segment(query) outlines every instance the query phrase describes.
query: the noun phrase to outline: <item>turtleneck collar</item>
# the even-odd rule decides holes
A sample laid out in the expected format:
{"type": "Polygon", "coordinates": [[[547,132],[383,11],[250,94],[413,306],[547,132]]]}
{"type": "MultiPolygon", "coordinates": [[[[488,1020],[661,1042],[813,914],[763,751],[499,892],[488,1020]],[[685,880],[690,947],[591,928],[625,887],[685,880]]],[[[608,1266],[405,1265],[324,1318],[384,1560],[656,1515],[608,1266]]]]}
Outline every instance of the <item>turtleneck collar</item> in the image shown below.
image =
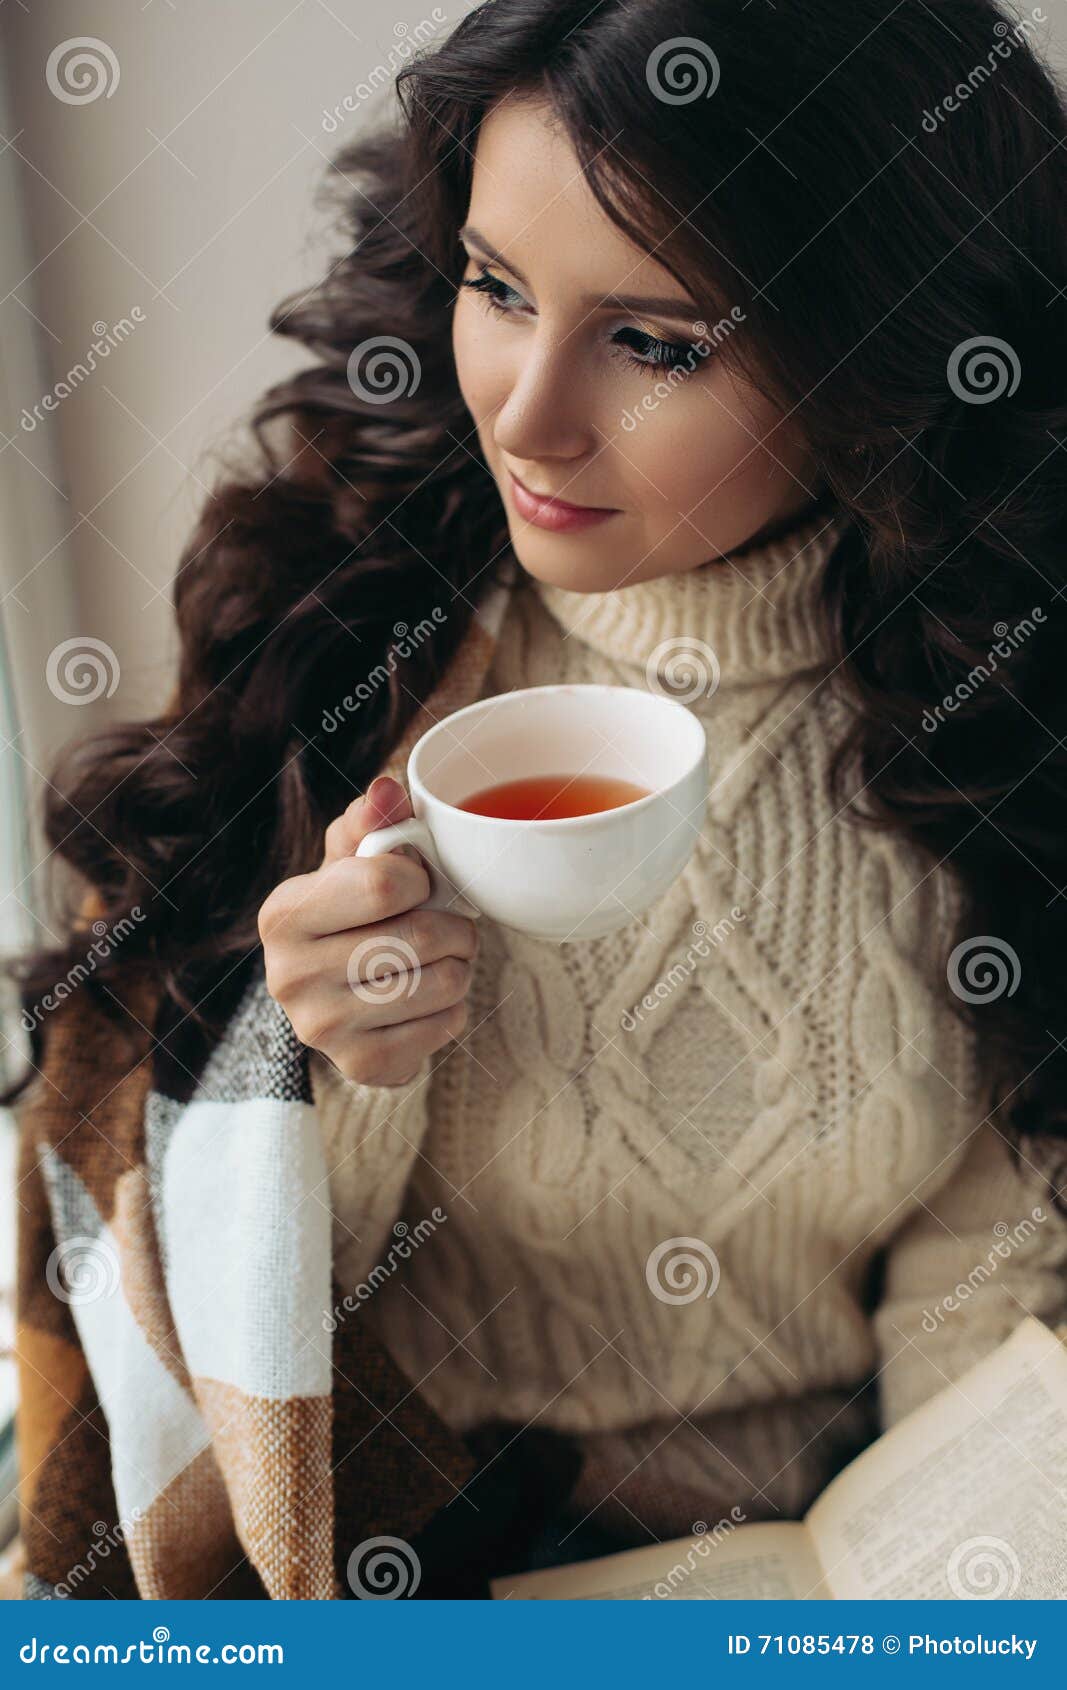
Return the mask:
{"type": "Polygon", "coordinates": [[[684,661],[684,648],[710,647],[719,664],[720,684],[771,679],[829,663],[835,654],[820,592],[823,569],[851,518],[834,502],[825,503],[771,540],[745,546],[686,572],[675,573],[597,593],[585,593],[532,580],[535,592],[566,633],[615,660],[646,666],[655,652],[656,667],[666,670],[684,661]]]}

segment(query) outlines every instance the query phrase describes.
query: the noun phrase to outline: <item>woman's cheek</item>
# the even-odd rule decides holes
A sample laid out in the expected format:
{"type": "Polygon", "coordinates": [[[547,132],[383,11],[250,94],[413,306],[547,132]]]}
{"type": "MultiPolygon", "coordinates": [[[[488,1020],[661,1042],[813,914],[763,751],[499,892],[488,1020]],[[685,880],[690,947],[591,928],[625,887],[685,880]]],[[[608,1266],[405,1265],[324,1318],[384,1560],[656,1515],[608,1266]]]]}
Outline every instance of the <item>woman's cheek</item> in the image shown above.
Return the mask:
{"type": "Polygon", "coordinates": [[[491,325],[487,325],[483,318],[476,316],[470,300],[462,295],[454,309],[452,329],[453,352],[459,388],[469,411],[477,423],[494,412],[502,401],[501,360],[493,358],[491,325]]]}
{"type": "Polygon", "coordinates": [[[722,423],[703,406],[683,418],[680,407],[673,417],[663,414],[680,395],[669,395],[660,413],[651,415],[625,441],[624,450],[651,500],[660,501],[675,511],[686,512],[706,498],[710,488],[735,466],[739,455],[733,429],[728,426],[724,440],[722,423]]]}

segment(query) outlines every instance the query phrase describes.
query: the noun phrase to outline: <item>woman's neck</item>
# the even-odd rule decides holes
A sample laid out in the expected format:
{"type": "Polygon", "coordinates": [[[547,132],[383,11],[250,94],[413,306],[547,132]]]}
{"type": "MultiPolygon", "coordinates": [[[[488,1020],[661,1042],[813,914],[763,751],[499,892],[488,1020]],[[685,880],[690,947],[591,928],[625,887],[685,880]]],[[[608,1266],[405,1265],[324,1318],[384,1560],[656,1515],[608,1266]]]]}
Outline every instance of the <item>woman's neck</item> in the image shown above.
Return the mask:
{"type": "Polygon", "coordinates": [[[766,537],[692,569],[629,584],[601,593],[584,593],[533,580],[533,588],[568,640],[574,637],[618,662],[637,665],[650,676],[666,667],[682,668],[688,661],[705,666],[719,684],[774,679],[834,661],[834,642],[821,599],[824,566],[850,519],[834,499],[819,498],[798,517],[775,525],[766,537]]]}

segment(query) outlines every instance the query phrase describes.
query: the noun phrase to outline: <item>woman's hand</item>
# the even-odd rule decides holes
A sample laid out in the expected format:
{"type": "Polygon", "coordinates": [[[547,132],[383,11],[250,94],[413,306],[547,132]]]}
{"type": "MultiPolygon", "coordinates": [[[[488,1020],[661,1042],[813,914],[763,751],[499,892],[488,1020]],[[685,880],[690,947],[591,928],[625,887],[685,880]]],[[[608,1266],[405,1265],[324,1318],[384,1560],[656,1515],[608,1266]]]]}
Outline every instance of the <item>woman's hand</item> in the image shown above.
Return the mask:
{"type": "Polygon", "coordinates": [[[417,908],[431,893],[427,869],[404,848],[375,858],[358,858],[352,855],[365,834],[413,815],[404,786],[388,777],[380,777],[325,830],[323,861],[317,870],[281,882],[259,909],[258,926],[264,949],[267,991],[285,1010],[300,1040],[324,1053],[349,1080],[369,1085],[402,1085],[416,1074],[423,1058],[462,1033],[468,1019],[467,994],[480,939],[473,919],[443,911],[417,908]]]}

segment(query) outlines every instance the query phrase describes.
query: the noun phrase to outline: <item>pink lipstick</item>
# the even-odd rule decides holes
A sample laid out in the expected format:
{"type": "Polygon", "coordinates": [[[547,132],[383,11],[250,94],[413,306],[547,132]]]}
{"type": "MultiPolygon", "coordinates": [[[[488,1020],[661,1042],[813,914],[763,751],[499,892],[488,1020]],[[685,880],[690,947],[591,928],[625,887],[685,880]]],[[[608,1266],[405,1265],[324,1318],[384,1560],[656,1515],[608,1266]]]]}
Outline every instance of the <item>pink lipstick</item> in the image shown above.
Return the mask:
{"type": "Polygon", "coordinates": [[[568,532],[588,527],[618,513],[616,509],[576,505],[567,501],[538,495],[526,488],[512,472],[508,471],[513,499],[519,514],[526,520],[540,527],[556,532],[568,532]]]}

